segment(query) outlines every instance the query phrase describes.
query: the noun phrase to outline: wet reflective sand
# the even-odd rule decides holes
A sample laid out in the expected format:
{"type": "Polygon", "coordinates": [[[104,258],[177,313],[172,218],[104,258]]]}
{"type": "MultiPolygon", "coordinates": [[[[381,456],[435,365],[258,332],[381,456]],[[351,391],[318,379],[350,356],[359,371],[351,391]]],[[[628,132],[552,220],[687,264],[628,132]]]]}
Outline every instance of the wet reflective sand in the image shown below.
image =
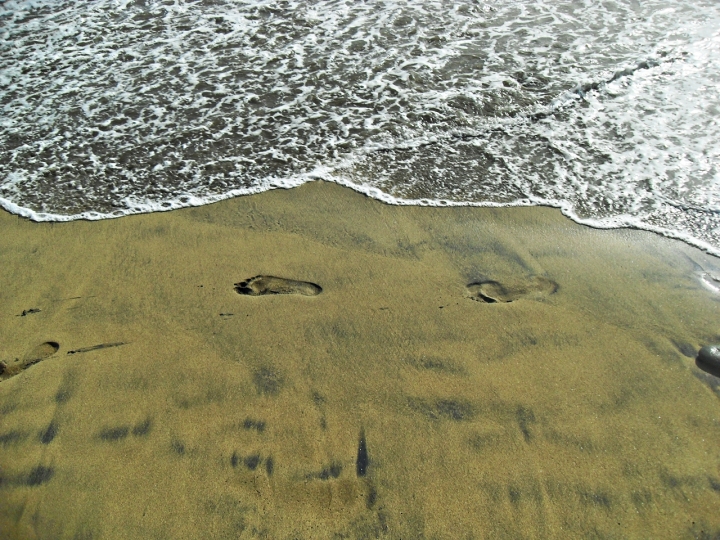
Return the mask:
{"type": "Polygon", "coordinates": [[[681,243],[639,231],[599,231],[575,225],[555,210],[390,207],[335,185],[316,183],[288,191],[275,191],[198,208],[91,223],[34,224],[7,214],[0,215],[0,359],[6,365],[0,386],[0,535],[11,538],[713,538],[720,530],[720,380],[697,369],[693,358],[701,345],[720,341],[719,296],[703,284],[703,274],[720,275],[719,261],[681,243]],[[238,294],[236,287],[267,292],[238,294]]]}

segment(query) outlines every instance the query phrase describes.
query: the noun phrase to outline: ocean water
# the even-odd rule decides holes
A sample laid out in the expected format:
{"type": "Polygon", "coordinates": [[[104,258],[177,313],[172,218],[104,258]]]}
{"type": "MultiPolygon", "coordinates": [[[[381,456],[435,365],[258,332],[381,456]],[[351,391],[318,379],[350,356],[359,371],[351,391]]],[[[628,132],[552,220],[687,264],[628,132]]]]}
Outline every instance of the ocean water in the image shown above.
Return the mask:
{"type": "Polygon", "coordinates": [[[424,205],[552,205],[576,221],[598,227],[638,227],[677,237],[720,256],[720,5],[716,0],[582,1],[431,1],[95,0],[6,0],[0,4],[0,204],[8,210],[36,220],[102,219],[133,213],[173,209],[281,187],[290,188],[315,179],[338,182],[390,203],[424,205]]]}

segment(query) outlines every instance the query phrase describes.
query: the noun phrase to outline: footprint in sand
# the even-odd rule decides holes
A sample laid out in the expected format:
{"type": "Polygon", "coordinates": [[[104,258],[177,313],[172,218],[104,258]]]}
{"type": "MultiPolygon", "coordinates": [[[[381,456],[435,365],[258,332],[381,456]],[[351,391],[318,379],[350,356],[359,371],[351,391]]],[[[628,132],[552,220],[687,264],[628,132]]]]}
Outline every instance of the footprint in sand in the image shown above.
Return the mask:
{"type": "Polygon", "coordinates": [[[509,303],[524,297],[537,297],[552,294],[556,292],[558,288],[558,284],[547,278],[540,276],[536,276],[528,280],[502,283],[491,280],[480,281],[471,283],[467,285],[467,289],[469,297],[474,300],[487,303],[509,303]]]}
{"type": "Polygon", "coordinates": [[[259,275],[235,284],[235,291],[240,294],[255,296],[270,294],[298,294],[308,296],[314,296],[321,293],[322,289],[319,285],[309,282],[294,280],[271,276],[267,276],[259,275]]]}
{"type": "Polygon", "coordinates": [[[49,341],[37,346],[33,349],[21,359],[17,358],[13,361],[9,362],[4,362],[0,361],[0,380],[4,380],[13,377],[31,366],[53,355],[58,351],[60,346],[57,342],[49,341]]]}

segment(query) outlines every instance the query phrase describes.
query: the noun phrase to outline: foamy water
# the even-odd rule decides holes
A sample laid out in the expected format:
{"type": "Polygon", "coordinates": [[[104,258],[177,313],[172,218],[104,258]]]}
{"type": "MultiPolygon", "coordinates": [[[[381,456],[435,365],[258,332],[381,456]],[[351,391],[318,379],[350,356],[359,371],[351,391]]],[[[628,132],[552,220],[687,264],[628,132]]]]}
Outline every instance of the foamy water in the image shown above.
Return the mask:
{"type": "Polygon", "coordinates": [[[636,226],[683,239],[720,256],[720,6],[716,1],[584,2],[369,2],[343,1],[291,2],[250,1],[6,0],[0,7],[0,203],[8,210],[38,220],[96,219],[196,205],[320,178],[341,183],[390,203],[437,205],[553,205],[577,221],[600,227],[636,226]]]}

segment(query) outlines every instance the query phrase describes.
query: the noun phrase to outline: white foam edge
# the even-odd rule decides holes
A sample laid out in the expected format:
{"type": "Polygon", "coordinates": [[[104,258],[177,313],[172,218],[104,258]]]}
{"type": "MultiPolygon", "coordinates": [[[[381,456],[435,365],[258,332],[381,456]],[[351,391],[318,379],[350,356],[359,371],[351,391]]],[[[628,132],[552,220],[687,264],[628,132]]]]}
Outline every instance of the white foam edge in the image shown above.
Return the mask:
{"type": "Polygon", "coordinates": [[[697,272],[700,283],[708,290],[716,294],[720,294],[720,278],[715,274],[705,271],[697,272]]]}
{"type": "Polygon", "coordinates": [[[248,188],[231,190],[226,193],[201,197],[183,194],[179,195],[174,199],[157,203],[128,200],[121,201],[132,207],[110,213],[89,211],[71,215],[37,212],[0,197],[0,207],[11,213],[36,222],[66,222],[78,220],[87,220],[91,221],[117,218],[129,215],[176,210],[182,208],[202,206],[237,197],[257,194],[275,189],[291,189],[312,181],[323,180],[347,187],[362,194],[390,205],[402,206],[453,207],[488,207],[499,208],[544,206],[559,209],[564,216],[579,224],[598,229],[620,229],[624,228],[648,231],[672,239],[681,241],[720,258],[720,249],[689,234],[644,223],[637,217],[629,215],[622,215],[601,219],[591,219],[578,217],[568,202],[556,200],[532,197],[501,203],[490,201],[454,201],[439,199],[405,199],[392,196],[375,187],[356,183],[333,175],[330,168],[320,167],[311,172],[291,178],[270,178],[261,185],[248,188]]]}

